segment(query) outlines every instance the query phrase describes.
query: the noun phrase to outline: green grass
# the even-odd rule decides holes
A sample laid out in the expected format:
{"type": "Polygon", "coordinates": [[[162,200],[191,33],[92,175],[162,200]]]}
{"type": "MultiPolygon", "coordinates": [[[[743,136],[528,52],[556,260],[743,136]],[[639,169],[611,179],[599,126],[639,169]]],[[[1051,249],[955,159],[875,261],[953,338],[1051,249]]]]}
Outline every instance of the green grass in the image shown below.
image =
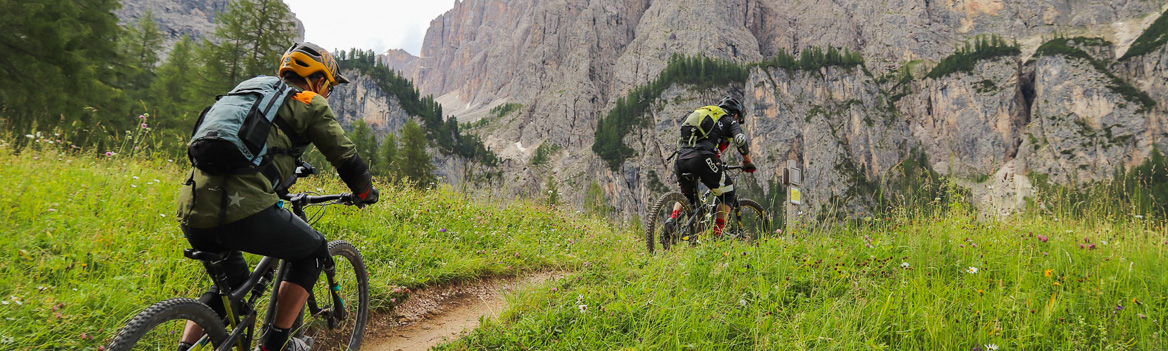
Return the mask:
{"type": "MultiPolygon", "coordinates": [[[[1087,349],[1165,349],[1163,319],[1168,316],[1167,240],[1163,223],[1130,216],[1081,214],[1060,206],[1034,207],[1032,214],[1001,222],[980,222],[960,204],[938,211],[895,211],[872,218],[839,222],[832,228],[808,228],[753,244],[717,241],[649,257],[635,234],[526,201],[506,202],[454,193],[446,187],[423,192],[385,184],[383,202],[365,209],[333,208],[315,226],[331,239],[350,240],[361,250],[370,269],[374,306],[383,311],[405,296],[392,291],[488,276],[513,276],[546,269],[569,272],[564,278],[510,294],[510,308],[466,337],[440,347],[449,350],[757,350],[971,349],[993,343],[1004,349],[1080,350],[1087,349]]],[[[54,150],[14,152],[0,145],[0,175],[8,189],[0,198],[0,223],[8,228],[0,243],[0,309],[0,349],[95,349],[132,315],[153,302],[175,296],[195,296],[207,283],[198,264],[180,257],[185,244],[171,216],[175,191],[183,176],[183,166],[164,160],[62,154],[54,150]]],[[[298,189],[343,191],[339,181],[324,176],[299,183],[298,189]]],[[[1047,204],[1065,200],[1044,196],[1047,204]]]]}
{"type": "MultiPolygon", "coordinates": [[[[0,179],[4,179],[5,190],[0,196],[0,225],[7,229],[0,239],[0,295],[0,349],[97,349],[131,316],[152,303],[175,296],[196,297],[209,283],[198,263],[182,257],[181,250],[188,247],[173,217],[175,196],[185,173],[185,162],[66,154],[53,150],[25,150],[18,155],[0,145],[0,179]]],[[[418,192],[401,186],[382,185],[382,202],[362,210],[349,207],[332,207],[314,227],[331,239],[350,240],[362,253],[369,268],[373,306],[381,311],[405,296],[392,293],[398,287],[412,288],[486,276],[512,276],[540,270],[577,270],[616,248],[629,252],[633,243],[615,238],[615,233],[597,222],[573,217],[534,203],[467,198],[446,188],[418,192]]],[[[296,189],[343,192],[343,185],[334,177],[301,180],[296,189]]]]}
{"type": "Polygon", "coordinates": [[[766,241],[756,246],[723,242],[679,250],[655,257],[637,256],[624,265],[617,263],[587,267],[574,277],[512,296],[513,309],[463,339],[446,346],[446,350],[799,350],[938,349],[967,350],[993,343],[1004,349],[1163,349],[1168,343],[1163,337],[1167,300],[1163,232],[1135,223],[1083,227],[1081,223],[1049,217],[982,225],[963,215],[949,215],[921,221],[871,221],[868,226],[843,228],[766,241]],[[1050,237],[1045,243],[1036,236],[1050,237]]]}

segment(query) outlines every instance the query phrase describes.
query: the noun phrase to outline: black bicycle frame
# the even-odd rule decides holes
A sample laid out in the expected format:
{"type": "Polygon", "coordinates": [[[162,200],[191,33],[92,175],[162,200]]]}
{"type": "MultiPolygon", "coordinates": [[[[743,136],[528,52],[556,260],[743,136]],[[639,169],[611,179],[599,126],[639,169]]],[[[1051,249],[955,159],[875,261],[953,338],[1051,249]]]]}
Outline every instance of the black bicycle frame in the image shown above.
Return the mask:
{"type": "MultiPolygon", "coordinates": [[[[707,199],[703,201],[696,202],[689,205],[694,208],[693,214],[684,227],[690,237],[695,234],[695,226],[699,218],[705,216],[707,212],[717,214],[717,208],[721,203],[721,197],[712,195],[711,191],[707,189],[701,193],[700,199],[707,199]]],[[[696,178],[693,180],[694,187],[691,191],[696,191],[700,189],[703,183],[692,174],[688,176],[696,178]]],[[[734,219],[740,228],[741,226],[741,215],[736,206],[733,213],[734,219]]],[[[726,166],[724,170],[740,170],[743,166],[726,166]]]]}
{"type": "MultiPolygon", "coordinates": [[[[233,290],[228,283],[226,274],[220,265],[226,257],[213,253],[187,250],[183,253],[188,258],[200,260],[215,284],[220,290],[218,295],[222,300],[227,316],[227,323],[232,332],[228,337],[216,350],[221,351],[228,351],[237,346],[245,350],[251,347],[256,340],[254,330],[257,311],[253,308],[271,283],[272,289],[263,326],[268,329],[273,325],[277,305],[280,282],[284,281],[289,263],[279,259],[265,256],[261,259],[245,282],[233,290]],[[237,307],[245,308],[249,311],[243,316],[238,315],[237,307]],[[222,287],[227,287],[231,292],[225,292],[222,287]],[[244,302],[249,292],[251,297],[244,302]],[[241,324],[248,327],[240,328],[241,324]]],[[[308,221],[303,209],[308,204],[322,203],[332,201],[349,201],[351,195],[345,194],[318,196],[309,196],[305,194],[291,194],[286,199],[291,206],[291,211],[303,220],[308,221]]],[[[339,295],[339,285],[335,281],[335,267],[330,261],[323,270],[325,274],[334,306],[343,306],[343,301],[339,295]]],[[[305,305],[314,316],[324,310],[318,307],[311,287],[305,287],[309,294],[308,300],[305,305]]],[[[337,322],[347,317],[343,308],[333,309],[339,313],[330,314],[327,319],[330,327],[334,327],[337,322]]]]}

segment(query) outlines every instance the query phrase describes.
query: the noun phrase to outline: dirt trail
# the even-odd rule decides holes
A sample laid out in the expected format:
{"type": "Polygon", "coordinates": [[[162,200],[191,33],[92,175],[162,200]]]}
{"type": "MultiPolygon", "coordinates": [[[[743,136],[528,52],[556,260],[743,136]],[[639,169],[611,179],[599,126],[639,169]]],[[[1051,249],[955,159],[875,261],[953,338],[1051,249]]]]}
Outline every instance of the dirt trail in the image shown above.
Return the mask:
{"type": "Polygon", "coordinates": [[[562,272],[545,272],[523,277],[507,279],[487,279],[416,291],[401,305],[397,306],[391,314],[372,317],[363,350],[384,351],[424,351],[445,341],[462,337],[478,326],[480,317],[495,319],[507,306],[502,296],[515,290],[562,277],[562,272]]]}

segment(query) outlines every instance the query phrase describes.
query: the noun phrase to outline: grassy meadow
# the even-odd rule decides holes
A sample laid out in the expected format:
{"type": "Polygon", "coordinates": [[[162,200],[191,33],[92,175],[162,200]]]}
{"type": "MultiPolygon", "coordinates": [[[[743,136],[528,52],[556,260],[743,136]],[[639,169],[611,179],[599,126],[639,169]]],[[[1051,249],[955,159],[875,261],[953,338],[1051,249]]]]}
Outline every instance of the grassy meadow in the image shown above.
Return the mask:
{"type": "MultiPolygon", "coordinates": [[[[567,271],[566,277],[508,295],[511,308],[466,337],[440,347],[445,350],[995,350],[1168,350],[1163,319],[1168,315],[1168,265],[1164,257],[1168,239],[1159,223],[1138,217],[1070,217],[1038,212],[999,222],[981,220],[959,205],[937,216],[905,215],[845,223],[826,229],[809,229],[751,244],[717,241],[648,256],[635,229],[621,230],[600,221],[527,201],[466,196],[445,187],[424,191],[383,184],[381,203],[367,208],[329,207],[315,226],[329,238],[349,240],[360,249],[370,270],[374,307],[382,311],[408,295],[408,289],[485,276],[513,276],[543,270],[567,271]]],[[[0,226],[0,350],[96,350],[132,315],[153,302],[176,296],[195,297],[207,284],[199,265],[180,256],[186,245],[173,218],[175,192],[184,176],[186,160],[73,154],[52,147],[18,152],[0,145],[0,226]]],[[[327,193],[344,191],[334,177],[304,179],[295,189],[327,193]]]]}
{"type": "MultiPolygon", "coordinates": [[[[188,247],[174,218],[174,199],[185,176],[187,161],[109,156],[75,155],[48,148],[40,151],[29,149],[16,154],[0,145],[0,179],[6,188],[0,195],[0,254],[0,350],[97,350],[131,316],[152,303],[171,297],[196,297],[210,284],[199,263],[182,257],[181,251],[188,247]]],[[[362,253],[370,275],[373,307],[383,311],[414,288],[484,276],[515,276],[525,272],[549,270],[576,271],[617,250],[630,253],[636,245],[597,221],[563,217],[559,212],[533,203],[467,199],[445,187],[425,192],[392,185],[382,185],[380,203],[362,210],[341,206],[326,207],[315,227],[329,238],[351,241],[362,253]]],[[[315,177],[298,182],[296,190],[331,193],[347,191],[336,177],[315,177]]],[[[309,208],[309,215],[322,208],[309,208]]]]}

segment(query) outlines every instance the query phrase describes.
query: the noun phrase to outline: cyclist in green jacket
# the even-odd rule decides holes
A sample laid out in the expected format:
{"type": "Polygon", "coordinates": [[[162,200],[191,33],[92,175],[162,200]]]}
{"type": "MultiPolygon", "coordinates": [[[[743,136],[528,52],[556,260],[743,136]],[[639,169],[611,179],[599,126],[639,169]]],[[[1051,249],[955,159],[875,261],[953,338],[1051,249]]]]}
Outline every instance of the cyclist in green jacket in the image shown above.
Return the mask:
{"type": "MultiPolygon", "coordinates": [[[[177,214],[183,234],[195,250],[217,252],[231,252],[227,259],[229,281],[242,283],[248,276],[248,266],[240,251],[283,259],[291,263],[287,279],[279,287],[275,322],[262,345],[263,351],[308,350],[311,346],[311,338],[289,340],[290,329],[308,296],[308,292],[324,267],[332,264],[325,238],[297,216],[278,207],[279,193],[287,190],[296,164],[295,156],[302,154],[307,145],[294,148],[291,134],[313,144],[337,170],[341,178],[355,195],[359,206],[376,203],[378,199],[366,162],[357,154],[355,146],[347,137],[328,104],[327,98],[336,85],[349,82],[339,73],[339,65],[329,52],[312,43],[297,43],[288,49],[281,58],[278,75],[297,90],[277,111],[292,129],[291,133],[272,127],[266,141],[267,147],[292,150],[288,153],[275,155],[271,164],[276,174],[265,172],[220,176],[212,175],[194,167],[179,193],[177,214]]],[[[177,350],[184,351],[201,337],[202,329],[189,321],[177,350]]],[[[221,300],[215,297],[214,287],[200,299],[222,316],[226,314],[221,300]]]]}

